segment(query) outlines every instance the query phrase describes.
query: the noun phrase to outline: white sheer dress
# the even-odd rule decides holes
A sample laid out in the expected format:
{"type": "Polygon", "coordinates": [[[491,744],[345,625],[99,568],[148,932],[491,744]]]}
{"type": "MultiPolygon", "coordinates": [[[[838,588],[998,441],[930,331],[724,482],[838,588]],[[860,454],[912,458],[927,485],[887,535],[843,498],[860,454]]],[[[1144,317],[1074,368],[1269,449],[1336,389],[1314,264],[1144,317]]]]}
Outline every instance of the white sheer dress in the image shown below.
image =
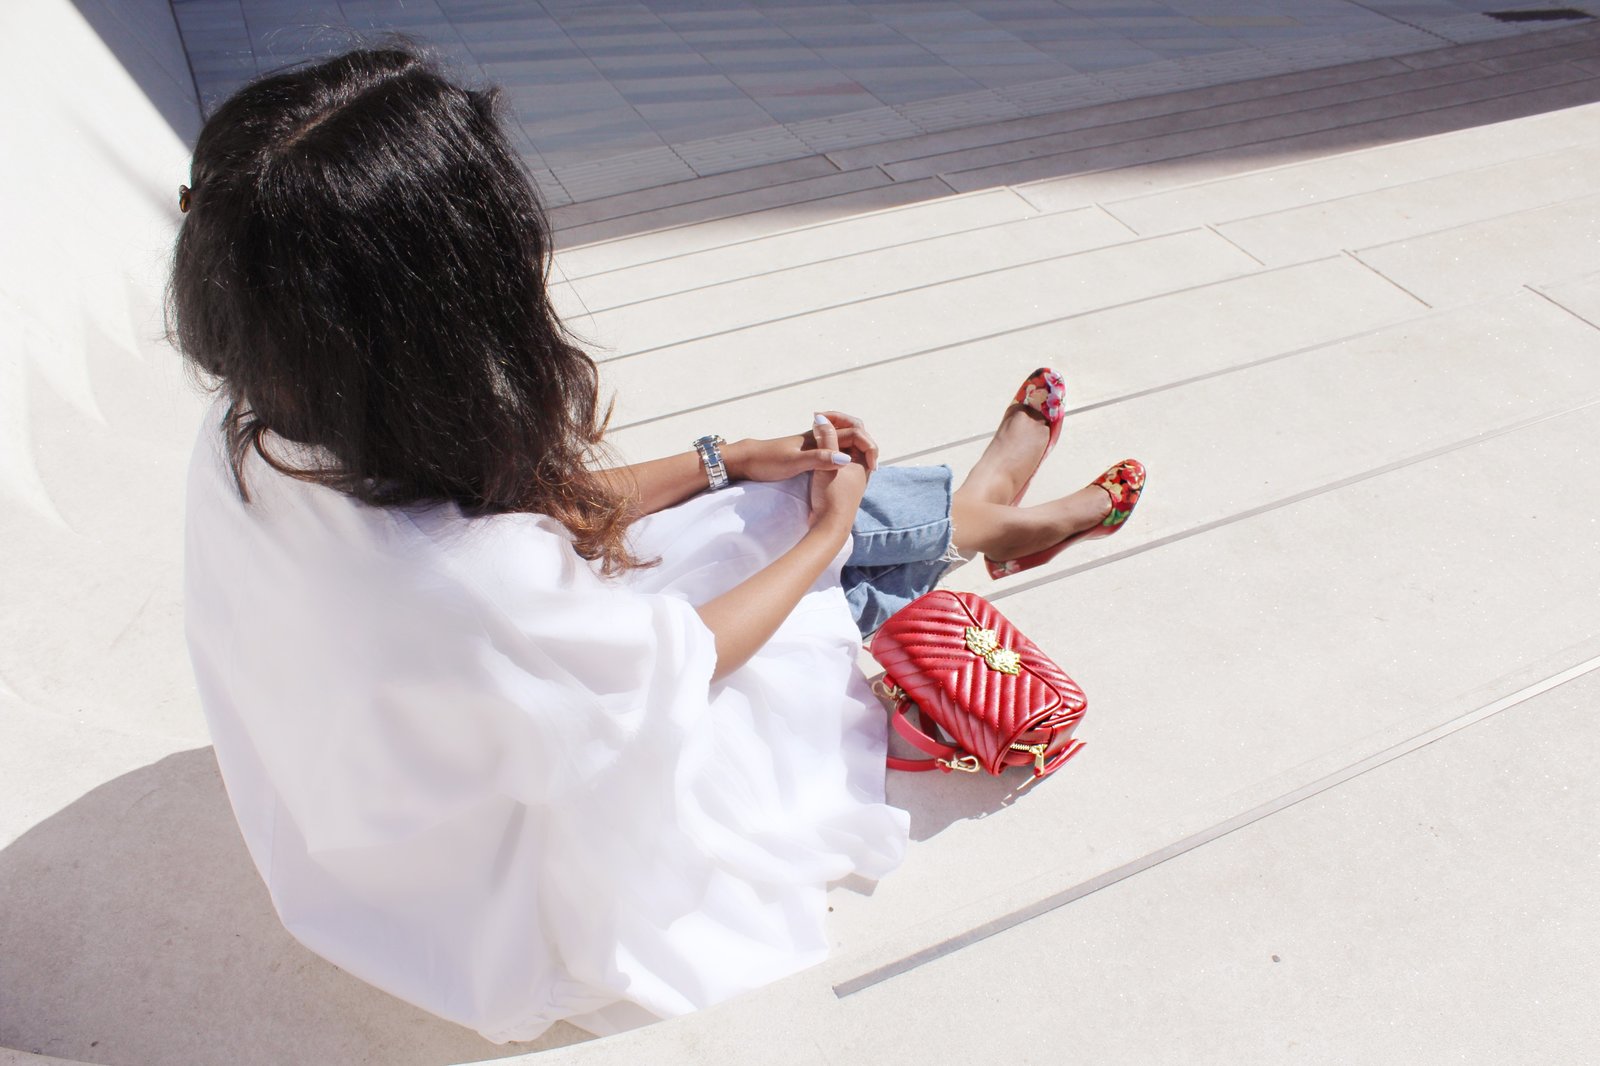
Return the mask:
{"type": "Polygon", "coordinates": [[[213,409],[195,451],[188,494],[187,631],[201,698],[231,801],[251,854],[286,928],[311,950],[393,995],[501,1041],[532,1038],[560,1018],[601,1034],[696,1009],[818,962],[826,952],[824,885],[854,872],[876,879],[900,862],[908,832],[906,814],[884,804],[885,719],[854,665],[859,640],[833,566],[751,663],[713,684],[714,642],[692,606],[729,588],[794,544],[806,525],[805,482],[742,486],[702,496],[637,524],[634,547],[662,563],[612,583],[598,577],[557,522],[535,514],[466,519],[456,509],[380,510],[248,461],[249,504],[236,494],[213,409]]]}

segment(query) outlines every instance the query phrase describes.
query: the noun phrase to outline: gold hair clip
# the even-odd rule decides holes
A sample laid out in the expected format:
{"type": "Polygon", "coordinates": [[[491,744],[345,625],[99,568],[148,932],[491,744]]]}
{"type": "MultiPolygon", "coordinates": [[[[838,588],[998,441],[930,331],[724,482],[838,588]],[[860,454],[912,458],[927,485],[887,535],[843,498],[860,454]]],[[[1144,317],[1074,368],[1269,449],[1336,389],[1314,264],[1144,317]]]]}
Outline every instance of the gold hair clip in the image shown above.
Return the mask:
{"type": "Polygon", "coordinates": [[[178,192],[178,204],[180,212],[186,213],[190,210],[191,200],[191,189],[186,185],[180,185],[178,192]]]}

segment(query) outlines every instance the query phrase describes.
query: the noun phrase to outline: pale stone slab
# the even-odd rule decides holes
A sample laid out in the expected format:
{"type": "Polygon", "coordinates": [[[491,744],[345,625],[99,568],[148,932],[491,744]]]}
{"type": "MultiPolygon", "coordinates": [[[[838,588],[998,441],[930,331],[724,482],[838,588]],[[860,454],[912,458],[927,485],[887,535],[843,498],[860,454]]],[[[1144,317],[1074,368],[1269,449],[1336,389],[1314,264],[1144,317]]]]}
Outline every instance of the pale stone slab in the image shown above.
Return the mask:
{"type": "Polygon", "coordinates": [[[1253,144],[1237,145],[1182,156],[1136,161],[1096,172],[1036,181],[1016,190],[1044,210],[1059,210],[1107,200],[1115,200],[1251,173],[1266,164],[1279,166],[1309,161],[1334,153],[1352,151],[1489,124],[1527,120],[1553,110],[1579,107],[1600,101],[1600,79],[1584,78],[1548,87],[1389,116],[1253,144]]]}
{"type": "MultiPolygon", "coordinates": [[[[1593,439],[1600,426],[1600,406],[1583,409],[1043,585],[997,597],[997,605],[1026,632],[1041,634],[1090,696],[1082,764],[999,810],[1017,783],[890,777],[891,800],[912,810],[914,837],[939,839],[866,901],[843,893],[835,904],[838,934],[851,949],[826,966],[832,980],[853,978],[1183,838],[1515,690],[1517,675],[1585,635],[1572,622],[1589,615],[1600,579],[1600,554],[1592,551],[1600,499],[1529,504],[1528,471],[1559,468],[1573,484],[1600,477],[1593,439]]],[[[1204,478],[1214,484],[1239,468],[1209,464],[1204,478]]],[[[1348,423],[1352,434],[1383,428],[1375,419],[1348,423]]],[[[1220,414],[1209,427],[1220,438],[1227,420],[1220,414]]],[[[1264,430],[1258,453],[1280,438],[1264,430]]]]}
{"type": "Polygon", "coordinates": [[[1268,129],[1282,129],[1285,116],[1307,116],[1287,132],[1317,128],[1311,116],[1330,107],[1351,108],[1366,100],[1370,112],[1375,105],[1371,101],[1429,91],[1437,91],[1482,78],[1484,71],[1472,63],[1421,71],[1407,71],[1353,82],[1261,97],[1251,97],[1197,111],[1186,111],[960,151],[883,165],[898,181],[935,174],[958,174],[1105,147],[1162,138],[1206,138],[1205,131],[1238,127],[1246,134],[1267,119],[1277,119],[1268,129]]]}
{"type": "Polygon", "coordinates": [[[1467,60],[1489,60],[1520,53],[1538,51],[1573,43],[1590,42],[1600,39],[1600,25],[1593,23],[1576,25],[1529,33],[1508,39],[1496,40],[1425,51],[1403,57],[1402,61],[1409,66],[1420,68],[1467,60]]]}
{"type": "MultiPolygon", "coordinates": [[[[1336,340],[1416,317],[1423,305],[1350,258],[1341,258],[1252,274],[932,350],[905,359],[870,365],[618,430],[609,437],[611,444],[636,461],[673,453],[710,428],[730,439],[770,435],[820,409],[843,409],[867,419],[886,461],[945,462],[964,472],[976,457],[1018,382],[1037,365],[1055,366],[1066,379],[1069,409],[1079,412],[1336,340]]],[[[1071,430],[1061,456],[1082,451],[1081,434],[1071,430]]],[[[1059,457],[1044,474],[1039,486],[1052,485],[1059,457]]]]}
{"type": "Polygon", "coordinates": [[[1217,227],[1222,234],[1269,265],[1284,264],[1445,230],[1578,198],[1594,190],[1594,175],[1600,171],[1600,142],[1526,159],[1520,159],[1480,169],[1460,170],[1432,178],[1248,218],[1217,227]]]}
{"type": "MultiPolygon", "coordinates": [[[[690,289],[802,265],[841,258],[918,239],[980,229],[1033,216],[1038,211],[1009,190],[996,190],[941,199],[682,255],[577,278],[578,260],[564,252],[560,257],[562,273],[576,282],[584,310],[595,311],[690,289]]],[[[563,308],[575,307],[570,285],[562,284],[551,289],[563,308]]]]}
{"type": "Polygon", "coordinates": [[[562,245],[555,254],[556,274],[574,278],[666,259],[816,225],[835,222],[862,214],[952,196],[952,190],[935,178],[919,182],[882,184],[854,193],[840,194],[801,204],[791,204],[727,216],[699,223],[674,226],[632,236],[617,236],[585,245],[562,245]]]}
{"type": "MultiPolygon", "coordinates": [[[[681,184],[696,177],[695,171],[668,146],[664,145],[617,157],[566,164],[552,163],[552,169],[562,188],[577,201],[590,201],[627,195],[673,184],[681,184]]],[[[557,207],[558,212],[569,207],[557,207]]]]}
{"type": "Polygon", "coordinates": [[[1486,68],[1499,72],[1564,62],[1572,60],[1592,60],[1600,56],[1600,37],[1592,36],[1588,40],[1545,48],[1520,52],[1509,55],[1487,58],[1481,61],[1486,68]]]}
{"type": "Polygon", "coordinates": [[[710,221],[738,214],[747,214],[776,207],[794,206],[888,184],[890,178],[877,169],[864,169],[750,188],[743,191],[661,207],[560,229],[555,235],[557,246],[565,248],[618,237],[639,234],[663,228],[710,221]]]}
{"type": "MultiPolygon", "coordinates": [[[[1129,455],[1143,460],[1162,493],[1142,502],[1138,518],[1113,538],[1088,542],[1028,574],[1033,581],[1241,514],[1391,463],[1525,420],[1555,414],[1585,400],[1600,399],[1600,333],[1529,292],[1505,300],[1418,317],[1281,359],[1142,395],[1137,392],[1070,414],[1062,436],[1072,450],[1041,469],[1028,498],[1039,502],[1074,491],[1112,463],[1129,455]]],[[[946,462],[958,471],[967,469],[983,448],[982,440],[918,456],[916,463],[946,462]]],[[[993,585],[975,565],[952,574],[953,585],[992,594],[1020,583],[1014,578],[993,585]]],[[[1103,356],[1101,374],[1115,374],[1120,365],[1103,356]]],[[[1328,296],[1324,313],[1340,306],[1338,297],[1328,296]]]]}
{"type": "Polygon", "coordinates": [[[10,1049],[0,1048],[0,1066],[81,1066],[77,1061],[42,1055],[37,1055],[10,1049]]]}
{"type": "Polygon", "coordinates": [[[907,136],[920,130],[915,123],[891,107],[883,106],[835,116],[806,120],[789,124],[787,129],[818,153],[907,136]]]}
{"type": "MultiPolygon", "coordinates": [[[[1033,217],[967,232],[931,237],[855,254],[847,258],[772,271],[567,319],[571,326],[594,343],[619,356],[685,342],[793,315],[810,314],[895,293],[980,275],[1118,243],[1130,237],[1127,228],[1096,207],[1080,211],[1033,217]]],[[[578,303],[586,303],[584,279],[573,284],[578,303]]]]}
{"type": "Polygon", "coordinates": [[[1208,230],[1113,246],[784,319],[602,363],[602,379],[619,394],[616,425],[664,415],[910,353],[1251,272],[1256,262],[1208,230]]]}
{"type": "Polygon", "coordinates": [[[1337,102],[1339,90],[1329,90],[1331,103],[1314,109],[1289,111],[1200,129],[1181,129],[1103,146],[1061,151],[1019,161],[985,165],[975,157],[971,168],[939,172],[952,187],[962,191],[997,185],[1063,177],[1092,170],[1127,167],[1162,159],[1173,159],[1228,148],[1265,144],[1301,135],[1392,119],[1397,115],[1430,111],[1584,80],[1588,77],[1574,68],[1558,67],[1463,79],[1423,89],[1414,89],[1346,103],[1337,102]]]}
{"type": "Polygon", "coordinates": [[[1535,290],[1545,297],[1596,328],[1600,328],[1600,271],[1573,280],[1552,285],[1534,285],[1535,290]]]}
{"type": "Polygon", "coordinates": [[[964,127],[1018,117],[1020,112],[1017,105],[994,90],[985,90],[980,92],[960,94],[900,105],[895,109],[923,130],[934,130],[964,127]]]}
{"type": "Polygon", "coordinates": [[[1501,162],[1545,154],[1558,149],[1600,141],[1600,105],[1586,105],[1517,121],[1496,123],[1257,171],[1239,176],[1107,203],[1107,209],[1140,233],[1149,234],[1185,228],[1201,221],[1217,224],[1469,170],[1474,172],[1501,162]]]}
{"type": "MultiPolygon", "coordinates": [[[[144,761],[124,770],[109,767],[126,738],[100,738],[89,760],[110,774],[0,849],[0,939],[5,1009],[0,1012],[0,1042],[94,1062],[340,1062],[428,1066],[530,1051],[583,1038],[572,1026],[559,1025],[535,1042],[502,1046],[386,994],[311,953],[283,929],[237,827],[211,748],[202,746],[153,757],[143,744],[144,761]]],[[[70,754],[57,747],[43,747],[39,757],[70,754]]]]}
{"type": "Polygon", "coordinates": [[[549,222],[557,230],[745,191],[770,185],[835,173],[839,170],[825,159],[807,158],[765,166],[753,167],[733,173],[691,178],[635,192],[594,199],[549,211],[549,222]]]}
{"type": "Polygon", "coordinates": [[[0,748],[0,780],[6,783],[5,803],[0,808],[0,851],[41,822],[102,783],[193,745],[193,738],[175,738],[144,728],[146,724],[129,712],[115,730],[87,724],[74,715],[33,707],[11,694],[0,694],[0,732],[7,740],[0,748]]]}
{"type": "Polygon", "coordinates": [[[1593,753],[1600,742],[1600,673],[1590,673],[1176,859],[840,1002],[815,1029],[865,1062],[1017,1060],[1069,1049],[1074,1061],[1168,1062],[1174,1048],[1188,1049],[1184,1061],[1263,1062],[1288,1058],[1334,1062],[1580,1062],[1600,1043],[1600,1024],[1588,1001],[1600,978],[1600,918],[1591,902],[1600,888],[1600,864],[1587,840],[1600,793],[1593,753]],[[1015,988],[1020,964],[1030,985],[1071,994],[974,996],[971,990],[1015,988]],[[939,1013],[932,1027],[912,1004],[939,1013]]]}
{"type": "MultiPolygon", "coordinates": [[[[1012,597],[1001,606],[1028,631],[1046,632],[1091,695],[1084,755],[1054,779],[1019,795],[988,780],[891,776],[892,797],[911,806],[919,839],[905,866],[866,897],[845,889],[831,895],[847,951],[821,967],[703,1013],[585,1046],[548,1052],[539,1061],[587,1066],[644,1061],[737,1060],[758,1048],[769,1063],[822,1063],[863,1056],[887,1062],[930,1062],[934,1046],[972,1057],[952,1034],[970,1029],[992,1055],[997,1024],[927,1025],[949,993],[1002,1022],[996,1000],[1015,998],[1022,1012],[1044,1011],[1014,989],[1062,988],[1120,1011],[1102,1032],[1092,1010],[1040,1027],[1019,1020],[1015,1039],[1047,1041],[1080,1031],[1100,1059],[1147,1038],[1158,1061],[1183,1003],[1232,994],[1244,952],[1304,968],[1317,950],[1328,966],[1383,967],[1404,956],[1369,951],[1340,906],[1382,924],[1380,945],[1414,927],[1450,949],[1469,938],[1534,936],[1539,952],[1592,952],[1581,921],[1594,855],[1567,829],[1588,817],[1592,746],[1572,741],[1571,721],[1592,719],[1593,685],[1513,709],[1423,750],[1461,784],[1451,795],[1482,806],[1453,808],[1438,776],[1412,780],[1421,750],[1366,778],[1425,803],[1414,810],[1383,794],[1340,807],[1363,786],[1361,777],[1240,833],[1287,827],[1288,859],[1228,853],[1230,837],[1000,936],[998,949],[966,949],[841,1001],[829,987],[1045,899],[1488,705],[1600,653],[1600,642],[1572,647],[1567,625],[1600,579],[1600,557],[1583,550],[1600,515],[1591,499],[1539,510],[1539,536],[1498,520],[1526,501],[1526,469],[1570,462],[1577,477],[1600,477],[1600,462],[1589,445],[1600,424],[1591,408],[1076,577],[1045,599],[1012,597]],[[1518,907],[1551,885],[1516,870],[1580,877],[1577,911],[1560,904],[1561,927],[1535,932],[1543,912],[1518,907]],[[1372,856],[1371,888],[1402,909],[1436,901],[1412,922],[1397,922],[1366,893],[1336,889],[1326,923],[1315,917],[1322,882],[1369,884],[1362,855],[1372,856]],[[1484,920],[1445,934],[1438,904],[1483,908],[1484,920]],[[1520,715],[1555,705],[1560,725],[1507,737],[1520,715]],[[1496,872],[1471,844],[1491,832],[1489,855],[1508,849],[1529,864],[1496,872]],[[1006,968],[1006,980],[947,976],[969,958],[1006,968]],[[1038,974],[1049,957],[1069,964],[1083,952],[1084,972],[1038,974]],[[1446,841],[1470,854],[1436,881],[1446,841]],[[1217,855],[1215,885],[1200,875],[1166,879],[1217,855]],[[1138,885],[1155,886],[1148,900],[1104,913],[1138,885]],[[1184,950],[1153,957],[1169,921],[1184,950]],[[1247,913],[1282,916],[1269,930],[1248,925],[1247,913]],[[1251,906],[1229,910],[1230,894],[1249,891],[1251,906]],[[929,916],[911,928],[898,922],[912,908],[929,916]],[[908,1019],[879,1043],[888,1017],[908,1019]],[[1219,786],[1209,798],[1194,790],[1200,778],[1219,786]],[[1148,1011],[1139,1033],[1126,1012],[1148,1011]],[[1056,919],[1071,926],[1029,936],[1056,919]]],[[[1312,974],[1281,1010],[1296,1019],[1316,1015],[1345,984],[1312,974]]],[[[1323,1031],[1364,1033],[1359,981],[1323,1031]]],[[[1257,997],[1244,985],[1235,1007],[1250,1014],[1225,1032],[1255,1034],[1263,1025],[1257,997]]],[[[1422,1008],[1384,1025],[1403,1042],[1422,1008]]],[[[1551,1017],[1567,1021],[1590,1013],[1561,998],[1551,1017]]],[[[1448,979],[1455,953],[1428,959],[1448,979]]],[[[1230,1046],[1218,1061],[1250,1060],[1230,1046]]],[[[1496,983],[1473,995],[1504,996],[1496,983]]]]}
{"type": "Polygon", "coordinates": [[[1362,250],[1357,254],[1365,262],[1433,306],[1460,304],[1504,294],[1523,286],[1550,282],[1593,272],[1600,259],[1600,199],[1597,195],[1362,250]]]}
{"type": "MultiPolygon", "coordinates": [[[[1165,93],[1132,100],[1120,100],[1068,108],[1069,100],[1059,100],[1060,109],[1050,114],[925,135],[829,153],[829,158],[843,169],[913,160],[968,149],[1179,112],[1191,112],[1225,104],[1403,72],[1408,68],[1396,61],[1381,60],[1308,71],[1178,93],[1165,93]]],[[[1010,96],[1024,95],[1031,85],[1003,91],[1010,96]]],[[[1070,91],[1083,90],[1077,79],[1064,79],[1070,91]]],[[[1080,75],[1088,86],[1099,84],[1080,75]]]]}
{"type": "Polygon", "coordinates": [[[768,129],[727,134],[674,144],[674,149],[699,175],[710,175],[746,169],[773,162],[807,158],[815,154],[813,149],[782,126],[768,129]]]}
{"type": "Polygon", "coordinates": [[[145,363],[126,353],[91,352],[85,370],[94,387],[98,410],[86,415],[49,388],[35,386],[24,397],[29,442],[42,489],[54,510],[50,517],[8,501],[0,504],[0,539],[11,558],[27,563],[7,568],[0,604],[0,630],[5,636],[0,687],[34,710],[113,732],[202,740],[207,735],[194,698],[192,676],[182,636],[182,515],[187,464],[204,403],[185,383],[176,353],[161,352],[162,362],[145,363]]]}

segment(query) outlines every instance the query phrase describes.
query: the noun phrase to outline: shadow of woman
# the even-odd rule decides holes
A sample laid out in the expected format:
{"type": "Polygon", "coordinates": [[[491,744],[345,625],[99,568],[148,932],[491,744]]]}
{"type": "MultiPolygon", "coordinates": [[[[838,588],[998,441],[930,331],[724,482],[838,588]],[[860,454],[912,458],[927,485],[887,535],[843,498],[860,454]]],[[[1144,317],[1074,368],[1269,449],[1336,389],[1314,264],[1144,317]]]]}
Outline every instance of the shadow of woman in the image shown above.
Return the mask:
{"type": "Polygon", "coordinates": [[[102,1064],[275,1063],[289,1062],[438,1064],[514,1055],[589,1040],[589,1033],[559,1024],[535,1042],[498,1045],[385,994],[308,952],[281,927],[235,824],[210,747],[175,754],[101,785],[0,851],[0,1046],[102,1064]]]}

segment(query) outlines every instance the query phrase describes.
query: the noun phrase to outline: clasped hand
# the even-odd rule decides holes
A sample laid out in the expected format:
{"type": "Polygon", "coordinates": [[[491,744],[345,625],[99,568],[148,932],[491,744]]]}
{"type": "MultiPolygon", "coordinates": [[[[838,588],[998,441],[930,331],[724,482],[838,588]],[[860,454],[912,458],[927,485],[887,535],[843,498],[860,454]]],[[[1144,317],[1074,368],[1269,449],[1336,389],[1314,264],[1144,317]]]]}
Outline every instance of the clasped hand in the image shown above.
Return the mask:
{"type": "Polygon", "coordinates": [[[811,471],[811,524],[834,518],[847,524],[852,521],[867,482],[867,475],[877,467],[878,447],[859,419],[834,411],[821,412],[814,427],[806,433],[771,439],[745,439],[729,446],[725,455],[732,478],[762,481],[782,480],[811,471]]]}

